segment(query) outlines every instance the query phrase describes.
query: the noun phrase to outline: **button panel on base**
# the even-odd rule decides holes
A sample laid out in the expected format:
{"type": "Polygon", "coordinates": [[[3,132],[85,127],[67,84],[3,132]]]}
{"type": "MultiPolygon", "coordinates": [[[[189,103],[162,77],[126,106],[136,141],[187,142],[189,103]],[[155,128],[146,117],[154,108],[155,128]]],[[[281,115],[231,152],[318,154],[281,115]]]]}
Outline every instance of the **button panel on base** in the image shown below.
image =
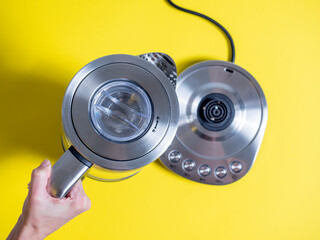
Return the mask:
{"type": "Polygon", "coordinates": [[[189,159],[187,160],[185,160],[183,164],[183,168],[188,171],[192,171],[196,165],[196,164],[193,160],[189,159]]]}
{"type": "Polygon", "coordinates": [[[230,166],[231,170],[235,173],[239,173],[242,169],[242,164],[238,161],[233,161],[230,166]]]}
{"type": "Polygon", "coordinates": [[[178,151],[174,150],[170,152],[168,156],[168,157],[170,161],[175,163],[179,162],[182,157],[182,154],[178,151]]]}
{"type": "Polygon", "coordinates": [[[207,165],[202,165],[199,167],[199,171],[200,175],[204,176],[208,176],[210,174],[211,170],[211,168],[207,165]]]}
{"type": "Polygon", "coordinates": [[[227,171],[224,167],[220,166],[216,168],[215,171],[216,176],[220,178],[224,178],[227,174],[227,171]]]}

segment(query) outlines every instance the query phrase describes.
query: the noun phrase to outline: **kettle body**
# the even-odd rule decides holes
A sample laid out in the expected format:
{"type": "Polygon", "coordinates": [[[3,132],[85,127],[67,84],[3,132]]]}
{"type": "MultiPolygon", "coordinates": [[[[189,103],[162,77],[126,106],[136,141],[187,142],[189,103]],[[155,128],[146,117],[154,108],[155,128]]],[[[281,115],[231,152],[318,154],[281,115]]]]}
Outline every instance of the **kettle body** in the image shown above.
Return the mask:
{"type": "Polygon", "coordinates": [[[174,137],[177,130],[179,115],[178,101],[173,84],[176,76],[176,68],[174,62],[168,55],[161,53],[151,53],[137,56],[119,54],[106,56],[89,63],[78,72],[71,81],[66,91],[62,107],[62,119],[63,127],[62,142],[66,151],[53,167],[49,186],[51,195],[61,198],[66,194],[79,179],[88,176],[94,179],[104,181],[118,181],[134,175],[144,166],[155,160],[168,148],[174,137]]]}

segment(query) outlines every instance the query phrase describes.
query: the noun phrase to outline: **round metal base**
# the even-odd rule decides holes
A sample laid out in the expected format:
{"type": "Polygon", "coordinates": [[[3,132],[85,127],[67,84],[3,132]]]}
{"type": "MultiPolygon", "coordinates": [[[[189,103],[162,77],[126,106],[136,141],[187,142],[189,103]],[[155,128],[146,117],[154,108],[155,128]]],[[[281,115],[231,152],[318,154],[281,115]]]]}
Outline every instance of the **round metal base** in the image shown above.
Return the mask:
{"type": "Polygon", "coordinates": [[[220,185],[232,183],[243,177],[251,167],[257,155],[264,133],[267,121],[267,103],[263,92],[257,81],[244,69],[230,62],[216,61],[206,61],[195,65],[187,69],[178,77],[176,90],[179,102],[180,114],[178,131],[171,145],[160,159],[166,167],[180,175],[191,180],[208,184],[220,185]]]}

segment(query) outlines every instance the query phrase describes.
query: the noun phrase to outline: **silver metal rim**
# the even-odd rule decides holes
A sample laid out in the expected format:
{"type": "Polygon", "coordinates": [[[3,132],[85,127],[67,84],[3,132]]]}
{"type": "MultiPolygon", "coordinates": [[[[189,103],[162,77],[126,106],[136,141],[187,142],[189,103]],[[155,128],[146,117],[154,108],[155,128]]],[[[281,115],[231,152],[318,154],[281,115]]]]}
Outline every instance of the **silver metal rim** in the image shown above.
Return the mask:
{"type": "MultiPolygon", "coordinates": [[[[167,93],[161,82],[147,71],[136,65],[129,63],[112,63],[100,67],[92,72],[79,84],[74,96],[72,104],[72,115],[73,125],[77,134],[84,144],[95,153],[104,158],[115,160],[127,161],[133,159],[138,158],[152,151],[162,140],[165,137],[167,129],[170,124],[170,102],[168,98],[167,93]],[[142,137],[130,142],[125,143],[113,142],[108,140],[97,133],[92,126],[89,116],[88,102],[89,102],[93,92],[102,84],[113,81],[120,73],[122,77],[133,81],[142,87],[149,94],[153,107],[153,115],[150,127],[142,137]],[[156,123],[158,131],[152,131],[156,123]]],[[[102,165],[103,163],[96,162],[102,165]]]]}
{"type": "Polygon", "coordinates": [[[79,152],[82,155],[93,163],[105,168],[116,170],[127,170],[139,168],[157,159],[168,147],[174,138],[177,128],[179,113],[178,101],[174,89],[162,71],[155,66],[135,56],[118,54],[120,55],[111,55],[94,60],[81,69],[74,77],[67,88],[62,107],[62,117],[64,132],[72,144],[79,152]],[[109,64],[113,64],[116,63],[132,64],[144,69],[156,78],[164,88],[167,94],[168,101],[170,105],[170,113],[168,121],[168,126],[164,133],[162,133],[163,136],[157,145],[153,149],[143,156],[133,159],[121,161],[102,157],[88,149],[79,137],[74,127],[72,120],[72,105],[74,95],[81,82],[91,73],[97,69],[109,64]]]}

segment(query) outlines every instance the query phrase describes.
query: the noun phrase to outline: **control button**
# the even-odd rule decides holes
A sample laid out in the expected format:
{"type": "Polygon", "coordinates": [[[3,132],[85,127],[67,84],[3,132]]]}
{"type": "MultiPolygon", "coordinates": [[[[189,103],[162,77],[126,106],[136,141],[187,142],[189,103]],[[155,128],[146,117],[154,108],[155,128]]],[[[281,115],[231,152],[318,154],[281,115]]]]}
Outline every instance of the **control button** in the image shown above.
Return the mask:
{"type": "Polygon", "coordinates": [[[168,156],[168,157],[171,162],[175,162],[173,163],[179,162],[179,161],[182,157],[182,155],[179,151],[175,150],[174,150],[170,152],[168,156]]]}
{"type": "Polygon", "coordinates": [[[242,169],[242,164],[238,161],[233,161],[230,166],[232,171],[235,173],[239,173],[242,169]]]}
{"type": "Polygon", "coordinates": [[[201,165],[199,168],[199,173],[203,176],[208,176],[210,174],[211,170],[211,168],[207,165],[201,165]]]}
{"type": "Polygon", "coordinates": [[[196,165],[196,164],[193,160],[189,159],[187,161],[186,159],[183,163],[183,166],[185,170],[190,171],[192,171],[196,165]]]}
{"type": "Polygon", "coordinates": [[[219,176],[217,177],[222,178],[226,176],[227,172],[227,171],[224,167],[220,166],[216,168],[215,171],[216,176],[219,176]]]}

